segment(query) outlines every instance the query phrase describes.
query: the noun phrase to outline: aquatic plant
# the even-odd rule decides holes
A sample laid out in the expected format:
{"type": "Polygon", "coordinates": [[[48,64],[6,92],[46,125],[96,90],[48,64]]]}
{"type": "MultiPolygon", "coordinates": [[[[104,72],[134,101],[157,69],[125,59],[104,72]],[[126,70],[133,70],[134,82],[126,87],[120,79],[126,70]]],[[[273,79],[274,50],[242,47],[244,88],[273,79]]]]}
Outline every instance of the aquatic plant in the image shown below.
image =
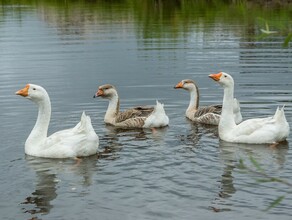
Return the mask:
{"type": "Polygon", "coordinates": [[[282,46],[285,48],[289,47],[289,44],[292,40],[292,22],[285,22],[281,21],[275,22],[269,21],[267,20],[262,18],[258,18],[260,25],[258,25],[263,27],[261,28],[260,29],[260,34],[258,37],[258,39],[263,39],[265,38],[278,36],[283,38],[283,42],[282,46]]]}
{"type": "MultiPolygon", "coordinates": [[[[272,176],[268,174],[267,173],[257,161],[256,159],[251,156],[250,155],[249,159],[253,167],[249,166],[245,164],[243,159],[240,159],[238,164],[237,167],[242,173],[247,173],[256,176],[256,182],[259,183],[270,183],[274,182],[279,183],[283,185],[288,186],[288,188],[292,190],[292,183],[285,180],[281,178],[272,176]]],[[[292,192],[292,191],[288,191],[283,195],[281,195],[274,199],[265,210],[266,211],[267,211],[279,205],[284,198],[287,193],[291,194],[292,192]]]]}

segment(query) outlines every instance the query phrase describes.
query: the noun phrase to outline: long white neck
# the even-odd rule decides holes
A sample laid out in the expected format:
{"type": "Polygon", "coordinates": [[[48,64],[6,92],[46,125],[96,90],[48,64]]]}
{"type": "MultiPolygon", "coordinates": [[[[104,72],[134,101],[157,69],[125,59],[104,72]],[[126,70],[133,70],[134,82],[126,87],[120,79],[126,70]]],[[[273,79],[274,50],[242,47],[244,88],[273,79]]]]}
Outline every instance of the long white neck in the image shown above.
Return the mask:
{"type": "Polygon", "coordinates": [[[119,99],[118,95],[114,95],[109,101],[109,103],[104,119],[105,123],[113,124],[115,123],[115,119],[119,111],[119,99]]]}
{"type": "Polygon", "coordinates": [[[219,130],[226,130],[231,129],[236,126],[234,119],[233,107],[234,99],[234,86],[229,86],[231,87],[225,87],[224,90],[223,104],[222,109],[221,118],[219,124],[219,130]]]}
{"type": "Polygon", "coordinates": [[[36,123],[29,136],[26,141],[25,147],[27,148],[31,147],[38,146],[47,138],[48,128],[50,120],[51,114],[51,105],[49,96],[45,93],[44,99],[35,102],[38,106],[38,115],[36,123]]]}
{"type": "Polygon", "coordinates": [[[198,109],[199,101],[199,93],[198,89],[196,85],[195,84],[193,88],[189,90],[190,92],[190,100],[189,105],[186,111],[186,112],[196,110],[198,109]]]}

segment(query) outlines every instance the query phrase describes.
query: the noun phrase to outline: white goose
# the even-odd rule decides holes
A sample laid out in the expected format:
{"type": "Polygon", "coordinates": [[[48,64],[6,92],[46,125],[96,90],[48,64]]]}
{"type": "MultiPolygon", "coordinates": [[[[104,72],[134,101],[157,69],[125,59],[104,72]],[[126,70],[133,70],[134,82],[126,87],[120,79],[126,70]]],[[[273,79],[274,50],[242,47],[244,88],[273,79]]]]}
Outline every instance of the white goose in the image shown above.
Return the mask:
{"type": "MultiPolygon", "coordinates": [[[[222,105],[214,105],[199,107],[199,91],[198,87],[195,82],[195,81],[189,79],[185,79],[180,82],[173,88],[178,89],[183,89],[189,91],[190,95],[190,100],[189,105],[185,113],[186,117],[192,121],[204,124],[217,125],[219,124],[221,112],[222,110],[222,105]]],[[[242,117],[240,109],[240,105],[237,99],[234,99],[233,104],[233,108],[234,116],[236,124],[240,123],[242,121],[242,117]]]]}
{"type": "Polygon", "coordinates": [[[249,119],[237,125],[235,123],[233,115],[233,109],[232,104],[234,92],[234,80],[229,74],[222,72],[217,74],[210,74],[209,77],[218,82],[224,89],[223,105],[222,109],[221,118],[218,129],[219,131],[219,137],[224,141],[237,143],[260,144],[268,143],[273,144],[278,143],[285,140],[289,134],[289,125],[285,117],[284,108],[280,109],[278,108],[275,113],[273,117],[249,119]]]}
{"type": "Polygon", "coordinates": [[[81,117],[81,121],[73,128],[59,131],[48,137],[47,135],[51,112],[51,106],[50,99],[45,89],[40,86],[32,84],[27,84],[26,87],[16,92],[17,95],[20,95],[34,102],[38,107],[38,115],[36,123],[25,143],[25,153],[32,156],[51,158],[72,158],[88,156],[96,153],[99,145],[99,139],[92,126],[91,121],[89,116],[86,116],[84,112],[81,117]]]}
{"type": "Polygon", "coordinates": [[[106,85],[99,86],[98,90],[95,94],[93,98],[98,97],[109,99],[109,104],[104,119],[105,123],[111,125],[118,127],[125,128],[153,128],[164,127],[168,125],[169,119],[164,110],[164,106],[157,101],[155,107],[148,107],[140,106],[133,108],[125,110],[127,111],[121,112],[119,110],[119,103],[120,103],[118,94],[116,89],[113,85],[105,84],[106,85]]]}

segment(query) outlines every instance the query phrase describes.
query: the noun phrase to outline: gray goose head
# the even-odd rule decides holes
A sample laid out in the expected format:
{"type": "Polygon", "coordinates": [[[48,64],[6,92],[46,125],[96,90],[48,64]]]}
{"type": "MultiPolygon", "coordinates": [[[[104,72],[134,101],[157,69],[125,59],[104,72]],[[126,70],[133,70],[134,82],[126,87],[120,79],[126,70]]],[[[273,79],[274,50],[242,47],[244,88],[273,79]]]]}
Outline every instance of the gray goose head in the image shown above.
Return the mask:
{"type": "Polygon", "coordinates": [[[99,86],[97,91],[94,95],[93,98],[99,97],[107,99],[112,99],[113,97],[118,95],[117,92],[116,88],[113,85],[109,84],[104,84],[106,85],[99,86]]]}
{"type": "Polygon", "coordinates": [[[193,90],[197,88],[195,81],[194,81],[190,79],[185,79],[181,81],[182,82],[177,83],[175,87],[173,88],[178,89],[183,89],[189,91],[193,90]]]}

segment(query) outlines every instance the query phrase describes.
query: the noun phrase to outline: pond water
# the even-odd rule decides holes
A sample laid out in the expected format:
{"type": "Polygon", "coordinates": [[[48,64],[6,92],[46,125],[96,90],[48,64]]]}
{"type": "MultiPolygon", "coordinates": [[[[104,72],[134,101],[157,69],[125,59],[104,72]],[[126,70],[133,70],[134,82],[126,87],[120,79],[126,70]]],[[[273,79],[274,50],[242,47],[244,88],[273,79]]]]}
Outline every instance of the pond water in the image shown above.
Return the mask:
{"type": "Polygon", "coordinates": [[[255,175],[240,172],[238,166],[240,159],[253,168],[250,157],[255,158],[268,175],[291,181],[292,169],[291,134],[286,143],[277,146],[232,144],[219,141],[217,127],[197,125],[188,121],[184,115],[190,99],[186,91],[174,90],[173,86],[181,80],[188,78],[196,80],[201,92],[201,106],[222,102],[223,90],[207,76],[211,73],[222,71],[230,73],[235,79],[235,95],[240,100],[243,119],[272,115],[278,106],[285,105],[287,121],[292,127],[292,55],[291,44],[283,48],[284,37],[277,23],[291,24],[291,8],[269,8],[258,6],[213,3],[207,4],[203,1],[129,1],[14,1],[2,3],[0,10],[0,115],[1,122],[0,135],[1,196],[0,203],[1,219],[233,219],[291,219],[292,197],[287,187],[279,183],[257,183],[255,175]],[[35,123],[37,112],[35,104],[13,94],[28,83],[40,84],[48,91],[52,104],[52,115],[48,133],[75,126],[84,110],[91,117],[93,126],[100,139],[99,154],[85,159],[78,165],[74,160],[58,160],[29,157],[24,154],[24,143],[35,123]],[[118,130],[104,125],[103,119],[108,101],[92,98],[98,86],[109,82],[117,87],[121,100],[121,109],[139,105],[154,105],[156,99],[165,104],[165,109],[170,119],[169,127],[154,132],[150,130],[118,130]],[[264,39],[259,37],[261,28],[266,28],[265,23],[279,32],[264,39]],[[280,204],[267,212],[263,211],[277,198],[283,195],[287,196],[280,204]]]}

